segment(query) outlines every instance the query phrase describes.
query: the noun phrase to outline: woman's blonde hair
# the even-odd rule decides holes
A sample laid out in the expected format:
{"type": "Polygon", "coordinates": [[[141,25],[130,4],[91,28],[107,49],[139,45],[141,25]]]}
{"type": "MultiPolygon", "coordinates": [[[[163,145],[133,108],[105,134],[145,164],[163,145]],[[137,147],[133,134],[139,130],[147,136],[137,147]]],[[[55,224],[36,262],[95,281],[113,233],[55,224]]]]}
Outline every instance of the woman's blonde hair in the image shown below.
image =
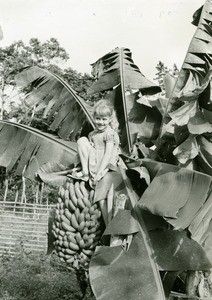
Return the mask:
{"type": "Polygon", "coordinates": [[[117,118],[116,113],[114,109],[114,107],[109,100],[103,99],[101,100],[99,100],[94,106],[93,114],[95,118],[95,115],[97,115],[102,117],[107,116],[111,118],[110,124],[111,128],[112,128],[116,131],[118,131],[119,124],[117,118]]]}

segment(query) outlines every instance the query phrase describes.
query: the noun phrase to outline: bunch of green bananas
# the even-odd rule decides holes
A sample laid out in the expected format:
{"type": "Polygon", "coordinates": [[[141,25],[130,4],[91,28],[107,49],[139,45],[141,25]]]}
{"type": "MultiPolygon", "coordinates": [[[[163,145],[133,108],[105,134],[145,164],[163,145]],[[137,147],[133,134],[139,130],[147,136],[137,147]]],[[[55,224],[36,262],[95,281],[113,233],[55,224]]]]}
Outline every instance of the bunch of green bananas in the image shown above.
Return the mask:
{"type": "Polygon", "coordinates": [[[52,229],[55,237],[55,241],[54,243],[56,251],[61,260],[69,264],[73,265],[73,267],[78,268],[81,266],[85,268],[88,266],[91,257],[102,235],[101,224],[100,217],[101,219],[101,212],[97,205],[93,203],[94,194],[94,190],[88,190],[85,185],[84,181],[74,181],[71,179],[67,179],[66,183],[60,187],[58,201],[56,205],[55,218],[52,229]]]}

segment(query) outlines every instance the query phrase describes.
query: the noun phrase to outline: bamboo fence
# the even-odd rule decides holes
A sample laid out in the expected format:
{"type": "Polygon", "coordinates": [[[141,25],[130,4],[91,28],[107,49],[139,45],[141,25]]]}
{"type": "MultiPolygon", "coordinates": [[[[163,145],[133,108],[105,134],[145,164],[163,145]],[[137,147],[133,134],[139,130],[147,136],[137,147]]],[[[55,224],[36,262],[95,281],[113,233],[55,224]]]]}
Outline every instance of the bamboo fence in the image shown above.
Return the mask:
{"type": "Polygon", "coordinates": [[[48,246],[48,229],[50,216],[54,209],[54,205],[46,205],[38,203],[31,204],[27,203],[0,201],[0,255],[7,253],[13,256],[16,252],[20,251],[20,247],[27,251],[43,252],[46,253],[48,246]]]}

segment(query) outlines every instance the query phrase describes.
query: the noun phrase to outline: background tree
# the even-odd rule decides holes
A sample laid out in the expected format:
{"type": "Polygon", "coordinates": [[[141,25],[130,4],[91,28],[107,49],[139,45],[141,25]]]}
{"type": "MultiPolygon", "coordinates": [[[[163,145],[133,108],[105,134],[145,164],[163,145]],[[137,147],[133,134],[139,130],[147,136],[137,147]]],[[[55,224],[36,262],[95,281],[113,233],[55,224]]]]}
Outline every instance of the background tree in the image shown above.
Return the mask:
{"type": "MultiPolygon", "coordinates": [[[[69,61],[69,55],[64,48],[61,47],[59,43],[55,38],[51,38],[43,43],[36,38],[30,39],[28,44],[26,44],[22,41],[17,41],[6,47],[0,47],[0,119],[9,120],[28,125],[47,132],[50,132],[49,127],[49,123],[40,112],[35,111],[35,109],[27,106],[24,95],[25,90],[16,88],[14,77],[24,68],[28,66],[37,66],[44,68],[65,79],[78,94],[86,100],[86,90],[93,80],[88,74],[82,74],[74,70],[70,67],[65,69],[63,65],[69,61]]],[[[28,186],[23,188],[21,176],[14,176],[13,172],[7,172],[6,179],[2,185],[2,187],[6,192],[2,193],[2,199],[12,200],[16,197],[26,200],[32,199],[34,202],[36,192],[39,186],[29,180],[25,180],[24,185],[28,186]]],[[[50,203],[54,201],[54,196],[55,192],[53,188],[49,189],[47,186],[42,194],[44,203],[48,197],[50,203]]],[[[2,176],[5,171],[4,167],[1,171],[2,176]]]]}
{"type": "Polygon", "coordinates": [[[23,43],[23,41],[19,41],[12,43],[9,47],[0,47],[0,99],[1,103],[0,112],[0,119],[9,119],[31,125],[32,126],[47,129],[48,127],[48,122],[32,109],[26,106],[21,90],[17,90],[15,87],[14,76],[22,69],[27,66],[31,66],[35,65],[50,71],[67,81],[79,95],[85,99],[86,97],[86,90],[91,84],[93,78],[87,74],[82,74],[74,70],[70,67],[68,68],[64,68],[64,64],[68,62],[69,56],[65,49],[61,47],[57,39],[51,38],[43,43],[36,38],[31,38],[28,45],[23,43]]]}
{"type": "Polygon", "coordinates": [[[179,69],[178,69],[176,64],[174,64],[172,69],[168,68],[163,62],[159,61],[156,67],[157,72],[155,73],[156,77],[154,79],[158,81],[158,83],[162,90],[162,95],[165,95],[166,93],[166,89],[164,81],[165,74],[166,75],[168,74],[174,77],[177,77],[179,73],[179,69]]]}

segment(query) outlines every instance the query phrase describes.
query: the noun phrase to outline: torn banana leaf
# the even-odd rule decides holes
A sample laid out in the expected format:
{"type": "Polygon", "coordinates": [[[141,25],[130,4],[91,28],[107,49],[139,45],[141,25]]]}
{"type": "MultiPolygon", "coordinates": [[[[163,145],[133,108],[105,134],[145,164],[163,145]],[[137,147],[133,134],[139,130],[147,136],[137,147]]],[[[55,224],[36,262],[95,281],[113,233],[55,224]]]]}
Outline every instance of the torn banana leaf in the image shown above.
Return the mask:
{"type": "Polygon", "coordinates": [[[42,132],[36,129],[27,126],[0,120],[0,137],[1,141],[0,146],[0,165],[4,167],[9,171],[14,168],[16,175],[23,175],[28,178],[33,179],[37,170],[47,162],[52,162],[68,166],[74,162],[76,154],[76,142],[64,141],[54,135],[42,132]]]}
{"type": "Polygon", "coordinates": [[[205,105],[207,110],[211,110],[211,94],[210,90],[211,80],[211,68],[212,62],[211,58],[212,50],[212,27],[211,22],[212,4],[210,0],[206,0],[204,6],[197,12],[198,18],[195,20],[198,20],[198,26],[189,46],[184,62],[181,69],[176,83],[171,95],[169,103],[169,112],[176,109],[173,108],[177,106],[177,102],[184,101],[194,101],[198,100],[200,106],[205,105]],[[201,94],[206,90],[208,91],[208,95],[204,94],[202,98],[201,94]]]}
{"type": "MultiPolygon", "coordinates": [[[[212,110],[212,27],[212,5],[211,1],[206,0],[204,6],[199,9],[194,15],[194,23],[197,27],[188,49],[181,69],[174,87],[170,96],[165,115],[162,124],[158,141],[158,153],[161,153],[164,141],[168,136],[172,135],[173,147],[175,148],[180,145],[173,142],[177,140],[175,133],[177,127],[186,125],[187,127],[188,134],[193,134],[194,138],[198,136],[207,135],[211,140],[212,128],[211,121],[209,116],[212,110]]],[[[203,170],[208,174],[212,174],[212,167],[210,162],[201,152],[199,145],[198,146],[198,157],[195,156],[195,161],[199,170],[203,170]]],[[[180,133],[180,129],[178,129],[178,137],[180,133]]],[[[182,160],[179,156],[179,163],[182,160]]],[[[193,157],[192,153],[188,156],[193,157]]],[[[185,127],[183,129],[185,132],[185,127]]]]}
{"type": "Polygon", "coordinates": [[[211,19],[212,5],[210,1],[206,0],[204,5],[202,9],[198,13],[199,18],[198,19],[199,21],[197,29],[192,39],[190,44],[183,64],[181,69],[175,86],[172,93],[170,100],[169,107],[169,111],[173,111],[176,104],[175,102],[182,101],[194,101],[198,100],[200,106],[205,106],[206,109],[211,110],[212,106],[211,93],[211,63],[212,65],[211,56],[212,52],[211,48],[212,40],[212,30],[211,19]],[[208,94],[201,95],[206,89],[208,94]]]}
{"type": "Polygon", "coordinates": [[[27,89],[25,101],[26,105],[36,110],[34,111],[43,111],[44,118],[48,118],[48,120],[52,122],[49,128],[53,131],[56,131],[59,136],[64,139],[68,139],[74,141],[85,120],[86,120],[90,123],[91,127],[94,127],[92,112],[92,108],[88,103],[78,96],[76,92],[62,79],[57,75],[54,74],[49,71],[42,69],[36,66],[24,68],[15,78],[16,84],[21,87],[27,89]]]}
{"type": "Polygon", "coordinates": [[[104,91],[109,90],[116,86],[120,84],[124,87],[124,91],[131,91],[131,89],[138,89],[142,91],[149,91],[148,95],[149,94],[154,94],[161,91],[160,87],[151,82],[141,73],[139,69],[134,63],[132,58],[132,54],[129,49],[125,48],[116,48],[92,64],[92,73],[97,80],[88,90],[88,94],[91,94],[104,91]]]}
{"type": "Polygon", "coordinates": [[[134,92],[139,90],[142,95],[152,95],[160,92],[161,88],[148,80],[144,76],[140,71],[138,67],[134,64],[130,50],[126,48],[115,48],[114,50],[100,58],[99,60],[92,64],[93,69],[92,72],[97,81],[87,90],[88,94],[91,94],[99,92],[107,92],[105,97],[109,99],[114,104],[120,126],[121,136],[121,146],[124,151],[129,154],[132,150],[132,146],[138,134],[145,139],[155,139],[158,134],[158,130],[161,120],[161,115],[157,109],[148,107],[143,105],[139,105],[136,101],[136,96],[138,99],[138,95],[134,92]],[[134,110],[138,108],[139,114],[134,110]]]}

